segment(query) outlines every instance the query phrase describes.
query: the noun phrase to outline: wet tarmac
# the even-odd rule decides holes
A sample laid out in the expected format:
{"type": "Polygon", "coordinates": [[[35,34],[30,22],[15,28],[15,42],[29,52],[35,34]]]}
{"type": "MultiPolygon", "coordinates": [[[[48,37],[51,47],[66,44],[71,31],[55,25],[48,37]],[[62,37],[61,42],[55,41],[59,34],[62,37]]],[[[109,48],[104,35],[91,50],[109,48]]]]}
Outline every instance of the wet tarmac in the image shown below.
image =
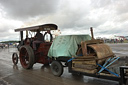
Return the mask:
{"type": "MultiPolygon", "coordinates": [[[[27,70],[23,69],[19,61],[18,64],[19,65],[15,66],[13,64],[11,58],[12,53],[18,51],[14,48],[7,48],[3,49],[0,49],[0,85],[118,85],[118,82],[108,80],[100,79],[92,77],[76,75],[71,75],[73,74],[69,73],[67,68],[64,69],[64,72],[62,76],[60,77],[56,77],[52,74],[49,66],[45,67],[41,64],[35,64],[33,67],[33,69],[27,70]]],[[[114,53],[118,56],[128,56],[128,43],[123,43],[125,44],[108,44],[112,49],[114,53]]]]}

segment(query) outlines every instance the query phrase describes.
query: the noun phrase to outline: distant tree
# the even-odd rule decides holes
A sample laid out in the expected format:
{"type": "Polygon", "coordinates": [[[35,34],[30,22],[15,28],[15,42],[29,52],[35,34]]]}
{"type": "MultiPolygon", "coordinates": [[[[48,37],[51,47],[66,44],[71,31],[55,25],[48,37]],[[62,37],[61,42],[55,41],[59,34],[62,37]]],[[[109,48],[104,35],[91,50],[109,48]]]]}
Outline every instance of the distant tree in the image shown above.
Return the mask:
{"type": "Polygon", "coordinates": [[[18,43],[20,41],[3,41],[1,42],[0,43],[18,43]]]}

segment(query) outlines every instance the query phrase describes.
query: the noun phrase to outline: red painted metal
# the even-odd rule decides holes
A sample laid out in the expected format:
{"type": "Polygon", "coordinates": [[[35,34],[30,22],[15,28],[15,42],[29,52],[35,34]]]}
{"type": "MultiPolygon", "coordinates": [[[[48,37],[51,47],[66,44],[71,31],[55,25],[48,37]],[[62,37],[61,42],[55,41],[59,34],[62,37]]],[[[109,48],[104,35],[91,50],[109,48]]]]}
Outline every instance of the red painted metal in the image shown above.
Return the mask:
{"type": "Polygon", "coordinates": [[[38,48],[39,49],[35,52],[35,56],[36,60],[35,58],[36,62],[37,63],[47,64],[51,62],[51,60],[49,60],[47,55],[50,47],[52,43],[48,42],[49,43],[41,43],[38,48]]]}
{"type": "Polygon", "coordinates": [[[25,48],[21,48],[20,52],[20,56],[18,57],[20,57],[20,61],[23,67],[26,68],[28,64],[29,60],[28,54],[26,49],[25,48]]]}

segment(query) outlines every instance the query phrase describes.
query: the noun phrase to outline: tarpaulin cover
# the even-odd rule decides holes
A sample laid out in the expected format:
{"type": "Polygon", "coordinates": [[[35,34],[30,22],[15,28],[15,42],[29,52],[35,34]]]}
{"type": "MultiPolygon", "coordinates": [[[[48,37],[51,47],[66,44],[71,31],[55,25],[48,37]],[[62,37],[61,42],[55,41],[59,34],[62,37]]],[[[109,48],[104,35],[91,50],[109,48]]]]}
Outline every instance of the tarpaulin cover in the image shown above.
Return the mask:
{"type": "Polygon", "coordinates": [[[78,44],[81,44],[81,41],[84,41],[91,40],[91,37],[88,35],[62,35],[57,37],[56,37],[51,46],[49,50],[48,55],[50,57],[62,57],[60,56],[67,57],[76,56],[76,53],[78,48],[78,44]]]}

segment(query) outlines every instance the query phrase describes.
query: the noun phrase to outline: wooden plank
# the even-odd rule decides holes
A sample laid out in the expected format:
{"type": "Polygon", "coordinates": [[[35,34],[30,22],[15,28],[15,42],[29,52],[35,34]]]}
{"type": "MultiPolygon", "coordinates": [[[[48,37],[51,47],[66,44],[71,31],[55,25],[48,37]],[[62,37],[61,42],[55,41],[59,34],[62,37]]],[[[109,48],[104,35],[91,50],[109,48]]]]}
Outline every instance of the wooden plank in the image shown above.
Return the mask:
{"type": "Polygon", "coordinates": [[[84,69],[93,70],[97,68],[97,65],[87,65],[77,64],[79,63],[75,64],[77,63],[73,64],[73,67],[78,68],[84,69]]]}
{"type": "Polygon", "coordinates": [[[72,61],[91,61],[96,59],[75,59],[72,61]]]}
{"type": "Polygon", "coordinates": [[[87,47],[86,43],[82,41],[81,43],[82,51],[82,52],[85,58],[87,55],[87,47]]]}
{"type": "Polygon", "coordinates": [[[95,59],[97,57],[95,56],[78,56],[80,57],[76,57],[76,59],[95,59]]]}
{"type": "Polygon", "coordinates": [[[76,63],[85,65],[89,64],[90,65],[96,65],[96,61],[72,61],[72,63],[76,63]]]}
{"type": "Polygon", "coordinates": [[[118,77],[114,75],[109,73],[100,73],[100,75],[111,76],[116,77],[118,77]]]}
{"type": "Polygon", "coordinates": [[[93,74],[97,72],[97,69],[91,70],[84,69],[78,68],[72,68],[72,70],[82,72],[88,73],[92,73],[93,74]]]}

